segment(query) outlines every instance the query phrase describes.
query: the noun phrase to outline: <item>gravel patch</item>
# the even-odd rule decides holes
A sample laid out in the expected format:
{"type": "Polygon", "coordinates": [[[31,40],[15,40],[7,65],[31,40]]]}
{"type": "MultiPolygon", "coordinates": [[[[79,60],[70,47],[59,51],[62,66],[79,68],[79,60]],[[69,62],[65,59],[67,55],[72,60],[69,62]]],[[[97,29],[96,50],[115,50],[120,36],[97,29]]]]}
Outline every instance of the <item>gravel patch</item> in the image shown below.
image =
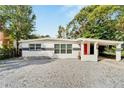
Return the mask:
{"type": "Polygon", "coordinates": [[[99,62],[81,62],[80,60],[74,59],[41,59],[35,60],[37,59],[31,60],[26,59],[28,60],[21,59],[19,60],[15,59],[17,60],[12,60],[4,61],[0,66],[0,87],[7,87],[18,88],[22,87],[27,88],[27,87],[34,88],[41,88],[45,87],[50,88],[83,88],[87,87],[99,88],[105,88],[124,87],[124,62],[116,63],[118,62],[111,62],[110,60],[106,60],[99,62]]]}

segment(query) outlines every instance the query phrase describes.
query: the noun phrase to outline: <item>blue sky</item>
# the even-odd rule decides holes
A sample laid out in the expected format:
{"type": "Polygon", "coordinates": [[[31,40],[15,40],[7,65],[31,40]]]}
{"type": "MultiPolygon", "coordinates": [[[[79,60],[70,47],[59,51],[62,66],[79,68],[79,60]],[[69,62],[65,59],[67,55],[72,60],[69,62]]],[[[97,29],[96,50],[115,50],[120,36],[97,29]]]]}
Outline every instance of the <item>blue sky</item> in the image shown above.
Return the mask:
{"type": "Polygon", "coordinates": [[[41,6],[35,5],[37,6],[32,6],[33,10],[34,14],[35,12],[36,18],[36,31],[34,32],[35,34],[44,35],[50,35],[51,37],[55,37],[57,35],[58,27],[59,25],[66,26],[71,19],[73,19],[74,15],[79,12],[82,7],[85,7],[83,6],[63,6],[57,5],[59,6],[55,5],[39,5],[41,6]]]}

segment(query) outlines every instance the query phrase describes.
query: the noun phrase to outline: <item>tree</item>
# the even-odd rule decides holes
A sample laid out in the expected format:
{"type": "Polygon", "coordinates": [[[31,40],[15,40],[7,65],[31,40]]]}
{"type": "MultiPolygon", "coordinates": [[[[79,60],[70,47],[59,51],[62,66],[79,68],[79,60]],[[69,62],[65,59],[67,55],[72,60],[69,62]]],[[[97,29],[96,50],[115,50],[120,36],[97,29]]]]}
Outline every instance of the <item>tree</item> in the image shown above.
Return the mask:
{"type": "Polygon", "coordinates": [[[83,8],[82,8],[79,13],[75,16],[73,20],[70,21],[66,28],[67,28],[67,30],[69,34],[67,35],[70,35],[70,38],[75,38],[87,36],[85,37],[91,37],[87,34],[89,33],[88,24],[88,17],[87,17],[89,13],[90,15],[91,11],[93,11],[96,6],[88,6],[83,8]],[[78,34],[75,34],[75,31],[77,33],[78,31],[78,34]]]}
{"type": "Polygon", "coordinates": [[[48,35],[41,35],[40,38],[50,38],[50,36],[48,35]]]}
{"type": "Polygon", "coordinates": [[[124,6],[101,5],[90,5],[92,6],[87,6],[81,9],[79,13],[77,13],[77,14],[74,18],[74,19],[70,21],[66,28],[68,28],[68,32],[72,39],[73,38],[77,38],[81,37],[90,38],[107,39],[112,40],[124,40],[124,32],[123,30],[122,32],[123,27],[122,22],[124,22],[123,20],[124,12],[124,6]],[[117,29],[120,27],[119,26],[121,26],[120,28],[122,28],[121,30],[117,29]],[[119,21],[120,20],[122,21],[119,21]],[[118,27],[117,25],[118,24],[118,27]],[[75,34],[76,33],[78,34],[75,34]]]}
{"type": "Polygon", "coordinates": [[[30,6],[24,6],[19,5],[15,6],[0,6],[0,20],[4,20],[3,19],[6,21],[3,21],[3,25],[5,28],[5,25],[7,29],[8,28],[11,34],[10,35],[16,40],[16,44],[17,48],[16,46],[17,53],[18,55],[19,47],[19,40],[23,39],[27,39],[27,37],[30,33],[31,34],[32,31],[34,31],[34,27],[35,21],[34,23],[35,19],[35,16],[32,11],[32,7],[30,6]]]}
{"type": "Polygon", "coordinates": [[[118,34],[118,38],[122,38],[120,37],[123,36],[123,41],[124,39],[124,33],[123,35],[124,31],[124,16],[121,16],[118,21],[116,25],[118,31],[122,33],[118,34]]]}
{"type": "Polygon", "coordinates": [[[66,38],[66,29],[64,27],[60,26],[59,27],[57,38],[66,38]]]}
{"type": "Polygon", "coordinates": [[[39,36],[35,34],[30,34],[26,37],[29,39],[35,39],[39,38],[39,36]]]}
{"type": "Polygon", "coordinates": [[[48,35],[41,35],[33,34],[29,34],[27,38],[29,39],[33,39],[44,38],[50,38],[50,36],[48,35]]]}

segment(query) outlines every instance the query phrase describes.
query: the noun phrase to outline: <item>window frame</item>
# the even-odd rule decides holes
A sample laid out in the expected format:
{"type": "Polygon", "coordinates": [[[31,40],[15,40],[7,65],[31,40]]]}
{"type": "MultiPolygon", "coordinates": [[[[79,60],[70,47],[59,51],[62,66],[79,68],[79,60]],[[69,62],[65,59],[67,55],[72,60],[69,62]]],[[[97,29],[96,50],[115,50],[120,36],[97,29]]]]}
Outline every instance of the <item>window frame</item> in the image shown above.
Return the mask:
{"type": "Polygon", "coordinates": [[[35,44],[35,46],[36,50],[41,50],[41,49],[41,44],[35,44]],[[39,45],[40,45],[39,47],[38,45],[39,45]],[[39,48],[40,49],[38,49],[38,48],[39,48]]]}
{"type": "Polygon", "coordinates": [[[35,47],[35,44],[29,44],[29,50],[31,51],[35,51],[35,47]],[[31,49],[31,45],[33,45],[34,47],[33,49],[31,49]]]}
{"type": "Polygon", "coordinates": [[[56,54],[60,54],[60,48],[60,44],[54,44],[54,53],[56,54]],[[58,49],[56,46],[56,45],[59,45],[58,49]],[[57,50],[58,52],[55,51],[57,50]]]}
{"type": "Polygon", "coordinates": [[[68,54],[72,54],[72,44],[67,44],[67,55],[68,54]],[[69,47],[68,49],[68,45],[71,45],[70,49],[69,47]],[[69,53],[68,51],[71,50],[71,52],[69,53]]]}
{"type": "Polygon", "coordinates": [[[94,51],[94,43],[90,43],[90,52],[89,55],[94,55],[95,54],[95,51],[94,51]],[[92,48],[92,51],[91,51],[92,48]],[[93,52],[93,53],[92,53],[93,52]]]}
{"type": "Polygon", "coordinates": [[[61,54],[66,54],[67,45],[65,44],[59,44],[61,45],[60,52],[61,50],[61,54]],[[64,48],[62,48],[62,45],[64,45],[64,48]],[[63,51],[65,52],[62,52],[63,51]]]}
{"type": "Polygon", "coordinates": [[[72,54],[73,50],[72,51],[73,47],[72,49],[72,44],[54,44],[54,53],[57,54],[72,54]],[[59,45],[58,49],[57,47],[56,49],[56,45],[59,45]],[[68,49],[68,45],[71,45],[70,49],[69,47],[68,49]],[[72,52],[67,52],[70,50],[72,52]],[[59,52],[56,52],[57,49],[59,52]],[[64,45],[64,47],[61,46],[64,45]],[[61,52],[64,51],[66,52],[61,52]]]}
{"type": "Polygon", "coordinates": [[[39,43],[35,44],[29,44],[29,50],[32,51],[36,51],[41,50],[41,46],[43,46],[39,43]],[[31,45],[35,46],[34,47],[34,49],[31,49],[31,45]],[[40,45],[38,50],[37,45],[40,45]]]}

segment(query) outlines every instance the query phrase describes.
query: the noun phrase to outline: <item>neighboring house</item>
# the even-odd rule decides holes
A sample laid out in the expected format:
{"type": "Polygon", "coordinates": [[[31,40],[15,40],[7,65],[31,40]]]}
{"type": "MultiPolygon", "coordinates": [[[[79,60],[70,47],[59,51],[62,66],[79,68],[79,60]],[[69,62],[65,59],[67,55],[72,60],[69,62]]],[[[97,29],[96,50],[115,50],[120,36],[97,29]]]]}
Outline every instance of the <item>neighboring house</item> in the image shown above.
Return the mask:
{"type": "Polygon", "coordinates": [[[2,32],[0,32],[0,47],[2,47],[2,45],[9,45],[10,41],[9,37],[4,33],[2,32]]]}
{"type": "Polygon", "coordinates": [[[116,46],[116,52],[115,50],[116,56],[116,61],[120,61],[121,59],[121,44],[122,46],[123,42],[119,41],[102,40],[98,39],[78,38],[80,39],[57,39],[45,38],[43,39],[34,39],[24,40],[20,41],[20,46],[22,49],[22,56],[25,57],[42,56],[46,56],[52,58],[78,58],[80,56],[82,61],[98,61],[98,47],[101,46],[111,45],[116,46]]]}

